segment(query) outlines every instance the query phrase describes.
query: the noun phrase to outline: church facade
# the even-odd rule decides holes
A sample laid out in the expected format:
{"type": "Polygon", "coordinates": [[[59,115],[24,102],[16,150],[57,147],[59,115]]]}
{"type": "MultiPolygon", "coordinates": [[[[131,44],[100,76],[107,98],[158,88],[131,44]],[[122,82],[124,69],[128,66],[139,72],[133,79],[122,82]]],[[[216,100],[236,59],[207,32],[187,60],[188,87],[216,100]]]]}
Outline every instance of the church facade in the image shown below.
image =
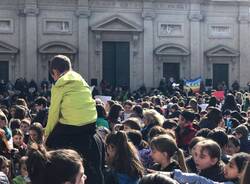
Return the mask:
{"type": "Polygon", "coordinates": [[[250,80],[250,15],[250,1],[246,0],[136,0],[10,0],[0,0],[0,79],[13,81],[17,78],[24,77],[28,80],[34,79],[39,82],[48,78],[48,60],[56,54],[66,54],[72,60],[73,68],[84,76],[89,83],[99,84],[102,79],[114,86],[128,87],[133,90],[138,88],[143,84],[147,87],[157,87],[161,79],[173,77],[175,80],[202,77],[207,84],[215,87],[223,82],[230,86],[236,79],[243,88],[250,80]]]}

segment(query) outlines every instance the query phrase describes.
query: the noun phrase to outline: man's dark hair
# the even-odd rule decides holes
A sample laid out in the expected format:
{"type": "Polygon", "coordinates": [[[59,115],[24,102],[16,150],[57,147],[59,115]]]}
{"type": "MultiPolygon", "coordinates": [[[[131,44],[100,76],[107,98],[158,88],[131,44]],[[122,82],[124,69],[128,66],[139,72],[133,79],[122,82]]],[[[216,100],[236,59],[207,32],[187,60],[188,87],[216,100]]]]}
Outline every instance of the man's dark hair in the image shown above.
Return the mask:
{"type": "Polygon", "coordinates": [[[57,70],[61,73],[63,73],[63,72],[71,70],[71,62],[69,58],[67,56],[63,55],[57,55],[53,57],[50,61],[50,73],[53,73],[53,69],[57,70]]]}

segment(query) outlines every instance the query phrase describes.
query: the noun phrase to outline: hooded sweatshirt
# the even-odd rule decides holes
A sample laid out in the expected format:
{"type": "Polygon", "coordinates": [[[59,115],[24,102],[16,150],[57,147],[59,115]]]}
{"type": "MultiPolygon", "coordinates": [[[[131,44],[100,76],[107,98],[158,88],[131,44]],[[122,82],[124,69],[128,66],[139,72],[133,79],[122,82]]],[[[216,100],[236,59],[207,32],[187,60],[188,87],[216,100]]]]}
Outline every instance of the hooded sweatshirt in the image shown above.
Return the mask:
{"type": "Polygon", "coordinates": [[[48,136],[52,131],[57,123],[60,122],[61,124],[75,126],[81,126],[93,123],[96,121],[97,117],[96,107],[95,102],[92,98],[91,92],[90,88],[86,82],[81,76],[81,75],[71,70],[61,76],[52,87],[51,92],[51,104],[49,110],[48,121],[45,130],[45,136],[48,136]]]}

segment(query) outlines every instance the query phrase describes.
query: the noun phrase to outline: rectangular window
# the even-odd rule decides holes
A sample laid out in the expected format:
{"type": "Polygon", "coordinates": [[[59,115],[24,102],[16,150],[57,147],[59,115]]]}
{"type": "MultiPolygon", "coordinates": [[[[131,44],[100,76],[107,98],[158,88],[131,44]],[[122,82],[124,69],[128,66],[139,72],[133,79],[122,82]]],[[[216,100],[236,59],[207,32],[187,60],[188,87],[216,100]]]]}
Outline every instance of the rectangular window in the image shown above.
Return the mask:
{"type": "Polygon", "coordinates": [[[231,26],[233,25],[213,24],[208,26],[208,33],[209,38],[232,38],[233,36],[233,26],[231,26]]]}
{"type": "Polygon", "coordinates": [[[13,20],[11,19],[0,19],[0,33],[13,33],[13,20]]]}
{"type": "Polygon", "coordinates": [[[44,33],[51,34],[71,34],[72,32],[72,22],[71,20],[51,19],[47,19],[45,20],[44,21],[44,33]]]}

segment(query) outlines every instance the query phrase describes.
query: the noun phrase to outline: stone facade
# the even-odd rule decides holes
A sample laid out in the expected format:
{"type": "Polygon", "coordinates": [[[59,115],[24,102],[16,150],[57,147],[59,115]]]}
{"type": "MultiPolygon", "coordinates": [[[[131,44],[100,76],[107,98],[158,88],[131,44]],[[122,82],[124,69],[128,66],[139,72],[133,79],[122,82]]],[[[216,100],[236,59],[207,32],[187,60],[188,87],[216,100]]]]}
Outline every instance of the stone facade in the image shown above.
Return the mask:
{"type": "Polygon", "coordinates": [[[200,76],[204,79],[213,79],[215,64],[225,64],[229,86],[237,79],[243,88],[250,79],[250,40],[249,13],[250,1],[246,0],[163,0],[53,0],[0,0],[0,67],[3,62],[8,63],[8,79],[12,81],[19,77],[25,77],[29,80],[34,79],[39,82],[48,77],[48,59],[57,53],[66,54],[72,59],[74,69],[81,73],[89,82],[93,79],[97,79],[98,83],[103,79],[103,42],[129,42],[129,72],[130,88],[135,89],[144,84],[148,87],[156,87],[164,76],[169,63],[178,63],[179,78],[195,78],[200,76]]]}

